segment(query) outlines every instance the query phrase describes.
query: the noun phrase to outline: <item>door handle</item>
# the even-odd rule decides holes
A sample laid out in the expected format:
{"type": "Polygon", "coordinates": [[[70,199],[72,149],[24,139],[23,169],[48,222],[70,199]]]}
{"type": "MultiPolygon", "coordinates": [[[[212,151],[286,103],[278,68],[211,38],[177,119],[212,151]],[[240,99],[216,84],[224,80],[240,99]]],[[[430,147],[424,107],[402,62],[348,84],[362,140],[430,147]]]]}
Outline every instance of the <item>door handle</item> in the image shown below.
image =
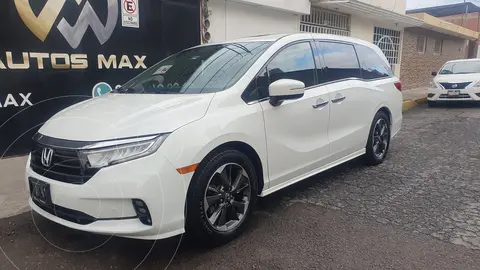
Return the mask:
{"type": "Polygon", "coordinates": [[[333,103],[339,103],[343,102],[346,98],[345,96],[339,95],[335,95],[337,96],[333,99],[332,100],[333,103]]]}
{"type": "Polygon", "coordinates": [[[316,109],[322,108],[326,106],[329,102],[330,101],[324,101],[323,99],[319,99],[316,104],[312,105],[313,108],[316,109]]]}

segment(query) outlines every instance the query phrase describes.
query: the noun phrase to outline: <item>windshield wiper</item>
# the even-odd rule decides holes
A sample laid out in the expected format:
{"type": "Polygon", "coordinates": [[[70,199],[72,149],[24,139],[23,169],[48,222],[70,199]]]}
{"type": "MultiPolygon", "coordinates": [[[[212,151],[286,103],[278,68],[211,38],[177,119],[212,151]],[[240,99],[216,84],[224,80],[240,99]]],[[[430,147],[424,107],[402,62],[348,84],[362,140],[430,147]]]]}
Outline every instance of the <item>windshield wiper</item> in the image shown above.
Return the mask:
{"type": "Polygon", "coordinates": [[[228,47],[229,46],[225,45],[223,47],[234,52],[239,55],[242,55],[240,53],[233,49],[228,47]]]}
{"type": "Polygon", "coordinates": [[[245,46],[241,44],[237,43],[229,43],[229,45],[232,45],[242,49],[243,50],[248,53],[252,54],[252,52],[245,46]]]}
{"type": "Polygon", "coordinates": [[[136,90],[135,89],[131,87],[126,87],[128,88],[120,88],[112,90],[112,93],[134,93],[136,90]]]}

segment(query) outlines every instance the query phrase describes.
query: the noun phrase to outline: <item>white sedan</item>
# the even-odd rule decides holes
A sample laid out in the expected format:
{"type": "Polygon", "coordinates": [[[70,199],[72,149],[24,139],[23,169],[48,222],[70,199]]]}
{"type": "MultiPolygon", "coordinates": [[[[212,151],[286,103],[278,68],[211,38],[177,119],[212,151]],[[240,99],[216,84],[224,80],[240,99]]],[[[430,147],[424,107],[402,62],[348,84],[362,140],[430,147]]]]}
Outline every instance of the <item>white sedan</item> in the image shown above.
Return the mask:
{"type": "Polygon", "coordinates": [[[480,59],[468,59],[462,60],[449,61],[441,68],[439,72],[433,72],[432,75],[436,76],[430,84],[428,90],[427,99],[430,106],[435,105],[440,102],[480,102],[480,59]]]}

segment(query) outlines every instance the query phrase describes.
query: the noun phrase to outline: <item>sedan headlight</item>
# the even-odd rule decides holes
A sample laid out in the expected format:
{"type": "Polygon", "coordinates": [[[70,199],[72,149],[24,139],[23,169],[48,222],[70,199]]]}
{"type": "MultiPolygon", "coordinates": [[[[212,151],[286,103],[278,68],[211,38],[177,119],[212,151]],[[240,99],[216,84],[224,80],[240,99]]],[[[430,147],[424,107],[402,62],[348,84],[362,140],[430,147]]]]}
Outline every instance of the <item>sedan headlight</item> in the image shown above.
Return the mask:
{"type": "Polygon", "coordinates": [[[472,87],[476,88],[480,88],[480,81],[477,83],[472,87]]]}
{"type": "Polygon", "coordinates": [[[437,84],[433,81],[430,82],[428,87],[432,89],[434,89],[438,88],[437,84]]]}
{"type": "Polygon", "coordinates": [[[169,134],[162,134],[160,135],[148,136],[139,138],[115,140],[98,143],[87,147],[80,150],[80,154],[85,163],[85,166],[89,168],[100,168],[128,161],[149,155],[157,151],[160,146],[169,134]]]}

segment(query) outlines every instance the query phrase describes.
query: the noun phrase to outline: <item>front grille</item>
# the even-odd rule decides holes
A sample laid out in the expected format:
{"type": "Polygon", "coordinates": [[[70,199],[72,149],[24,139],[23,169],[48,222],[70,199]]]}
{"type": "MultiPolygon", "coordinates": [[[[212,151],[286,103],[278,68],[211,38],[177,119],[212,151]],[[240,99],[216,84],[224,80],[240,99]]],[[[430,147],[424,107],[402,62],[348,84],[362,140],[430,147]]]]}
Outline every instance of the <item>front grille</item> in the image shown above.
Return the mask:
{"type": "Polygon", "coordinates": [[[441,82],[440,84],[441,84],[444,89],[464,89],[473,82],[452,83],[441,82]],[[453,87],[454,86],[456,87],[453,87]]]}
{"type": "Polygon", "coordinates": [[[465,99],[470,98],[470,95],[468,94],[461,94],[454,96],[448,96],[447,94],[443,94],[438,97],[441,99],[465,99]]]}
{"type": "Polygon", "coordinates": [[[85,183],[98,172],[98,169],[85,169],[76,150],[57,148],[43,145],[36,142],[31,152],[31,159],[30,166],[33,171],[47,178],[61,182],[80,185],[85,183]],[[42,152],[44,148],[49,148],[53,149],[52,163],[50,167],[47,167],[42,164],[41,159],[42,152]]]}

